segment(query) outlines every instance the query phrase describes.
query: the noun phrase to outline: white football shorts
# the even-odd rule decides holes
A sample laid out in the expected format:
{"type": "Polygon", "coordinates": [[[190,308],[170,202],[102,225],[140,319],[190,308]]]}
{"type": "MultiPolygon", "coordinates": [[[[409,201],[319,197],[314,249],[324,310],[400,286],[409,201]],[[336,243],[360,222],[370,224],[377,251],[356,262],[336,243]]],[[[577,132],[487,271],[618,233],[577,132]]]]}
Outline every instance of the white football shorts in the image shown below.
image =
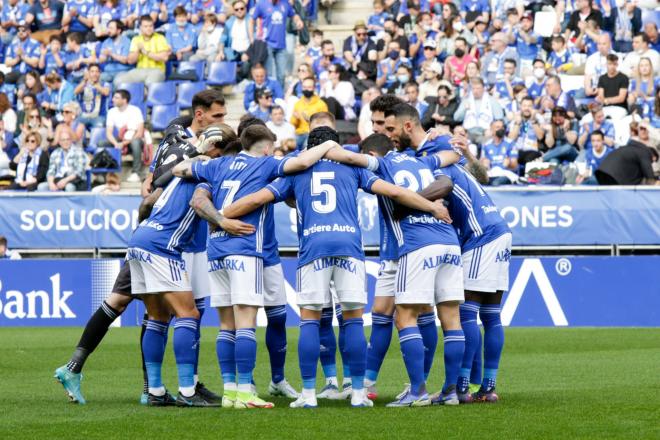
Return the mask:
{"type": "Polygon", "coordinates": [[[366,273],[364,261],[351,257],[322,257],[298,268],[296,288],[298,305],[315,310],[321,310],[325,305],[332,304],[333,297],[330,284],[333,280],[336,293],[336,301],[343,305],[348,305],[348,309],[367,305],[366,273]]]}
{"type": "Polygon", "coordinates": [[[158,255],[139,248],[128,248],[126,256],[126,260],[130,266],[131,278],[131,288],[132,294],[154,294],[166,292],[180,292],[191,291],[191,286],[189,276],[186,270],[186,263],[182,260],[175,260],[158,255]]]}
{"type": "Polygon", "coordinates": [[[207,251],[193,253],[185,252],[181,253],[190,277],[193,294],[195,299],[199,299],[209,297],[210,295],[207,251]]]}
{"type": "Polygon", "coordinates": [[[235,305],[247,305],[260,307],[264,306],[263,262],[262,258],[253,256],[230,255],[217,260],[208,261],[210,287],[211,291],[210,300],[211,307],[227,307],[235,305]]]}
{"type": "Polygon", "coordinates": [[[396,277],[400,260],[383,260],[381,261],[375,288],[375,297],[394,297],[396,289],[396,277]]]}
{"type": "Polygon", "coordinates": [[[486,244],[463,253],[464,287],[467,290],[480,292],[493,293],[500,291],[508,291],[509,287],[509,263],[511,254],[512,236],[510,233],[506,233],[486,244]]]}

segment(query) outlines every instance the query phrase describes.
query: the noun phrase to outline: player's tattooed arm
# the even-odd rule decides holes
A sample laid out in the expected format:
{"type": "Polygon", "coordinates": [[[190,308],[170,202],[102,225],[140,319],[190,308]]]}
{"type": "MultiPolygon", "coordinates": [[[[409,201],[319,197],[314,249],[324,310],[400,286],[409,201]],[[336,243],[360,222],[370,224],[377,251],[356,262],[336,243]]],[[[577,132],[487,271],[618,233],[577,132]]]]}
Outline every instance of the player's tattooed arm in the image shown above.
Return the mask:
{"type": "Polygon", "coordinates": [[[275,201],[275,196],[271,191],[265,188],[264,188],[256,192],[243,197],[234,202],[222,210],[223,215],[228,218],[238,218],[248,214],[266,204],[275,201]]]}
{"type": "Polygon", "coordinates": [[[239,220],[228,219],[219,211],[215,207],[212,201],[211,194],[206,190],[202,188],[196,189],[189,204],[200,217],[208,221],[211,226],[221,228],[232,235],[248,235],[255,232],[254,226],[239,220]]]}
{"type": "Polygon", "coordinates": [[[310,149],[307,149],[296,157],[288,159],[283,168],[285,174],[293,174],[307,169],[317,163],[321,159],[322,159],[329,150],[333,148],[342,148],[340,145],[333,141],[327,141],[310,149]]]}
{"type": "MultiPolygon", "coordinates": [[[[432,202],[424,198],[416,193],[401,187],[389,183],[379,178],[372,186],[371,189],[374,193],[390,198],[400,204],[410,208],[427,212],[439,220],[447,221],[447,210],[441,202],[432,202]]],[[[450,218],[448,222],[452,222],[450,218]]]]}
{"type": "Polygon", "coordinates": [[[138,221],[141,222],[149,217],[151,213],[153,207],[156,202],[162,193],[164,188],[158,188],[146,197],[142,201],[138,210],[138,221]]]}
{"type": "Polygon", "coordinates": [[[459,149],[468,162],[466,168],[475,178],[480,184],[488,184],[489,181],[487,169],[479,162],[469,149],[469,142],[464,137],[454,136],[450,142],[454,148],[459,149]]]}
{"type": "Polygon", "coordinates": [[[192,178],[192,166],[193,162],[201,160],[207,160],[211,159],[207,156],[200,155],[189,159],[185,160],[176,165],[172,169],[172,173],[175,177],[186,178],[192,178]]]}

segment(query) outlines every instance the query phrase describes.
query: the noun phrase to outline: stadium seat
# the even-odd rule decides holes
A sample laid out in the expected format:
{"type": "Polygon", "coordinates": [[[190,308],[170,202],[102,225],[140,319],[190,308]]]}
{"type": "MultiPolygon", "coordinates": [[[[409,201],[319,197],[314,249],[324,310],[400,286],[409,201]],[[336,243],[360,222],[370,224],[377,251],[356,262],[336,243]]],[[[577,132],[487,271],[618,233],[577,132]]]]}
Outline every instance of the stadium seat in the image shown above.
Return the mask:
{"type": "Polygon", "coordinates": [[[209,85],[227,85],[236,83],[236,62],[215,62],[211,64],[207,81],[209,85]]]}
{"type": "Polygon", "coordinates": [[[176,83],[172,81],[164,81],[166,82],[154,83],[149,85],[147,98],[146,102],[149,107],[153,107],[155,105],[167,105],[174,104],[176,100],[176,83]]]}
{"type": "Polygon", "coordinates": [[[198,80],[202,80],[204,77],[205,65],[205,61],[192,62],[190,61],[183,61],[179,63],[177,70],[180,73],[188,71],[195,71],[198,80]]]}
{"type": "Polygon", "coordinates": [[[184,109],[192,107],[192,100],[194,95],[206,89],[206,84],[203,80],[199,82],[183,82],[179,85],[178,92],[177,103],[179,107],[184,109]]]}
{"type": "Polygon", "coordinates": [[[171,120],[179,116],[180,110],[178,104],[173,104],[171,105],[155,105],[152,107],[151,122],[152,129],[155,131],[160,131],[165,130],[168,126],[171,120]]]}
{"type": "Polygon", "coordinates": [[[131,97],[129,103],[138,106],[144,102],[144,90],[145,88],[143,83],[122,83],[117,86],[114,91],[115,92],[122,89],[126,90],[130,93],[131,97]]]}
{"type": "Polygon", "coordinates": [[[87,151],[93,153],[98,147],[100,142],[107,139],[105,131],[105,127],[92,127],[90,134],[90,139],[88,144],[87,151]]]}
{"type": "Polygon", "coordinates": [[[116,168],[91,168],[86,171],[87,183],[87,190],[91,190],[92,174],[100,174],[112,172],[115,173],[121,173],[122,169],[122,163],[121,150],[117,148],[108,148],[106,149],[115,160],[119,166],[116,168]]]}

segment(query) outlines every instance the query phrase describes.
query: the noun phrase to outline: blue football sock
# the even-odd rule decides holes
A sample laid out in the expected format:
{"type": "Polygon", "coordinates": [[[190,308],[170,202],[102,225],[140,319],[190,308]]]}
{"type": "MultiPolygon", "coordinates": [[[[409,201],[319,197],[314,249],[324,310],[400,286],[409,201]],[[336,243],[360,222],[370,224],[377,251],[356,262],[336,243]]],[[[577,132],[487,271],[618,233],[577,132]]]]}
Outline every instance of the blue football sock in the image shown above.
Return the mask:
{"type": "Polygon", "coordinates": [[[324,308],[322,311],[320,323],[320,360],[325,377],[337,377],[336,360],[336,353],[337,345],[333,325],[333,308],[324,308]]]}
{"type": "Polygon", "coordinates": [[[470,383],[480,385],[482,381],[483,357],[483,338],[481,329],[479,329],[478,336],[478,343],[472,366],[470,374],[470,383]]]}
{"type": "Polygon", "coordinates": [[[142,345],[143,353],[148,379],[149,388],[162,388],[161,370],[165,349],[165,336],[168,330],[168,323],[152,320],[148,320],[146,324],[146,329],[143,336],[142,345]]]}
{"type": "Polygon", "coordinates": [[[194,367],[196,356],[197,332],[199,325],[199,320],[192,318],[178,318],[174,326],[174,351],[179,379],[179,388],[194,387],[194,367]]]}
{"type": "Polygon", "coordinates": [[[424,372],[424,353],[425,349],[423,341],[419,328],[416,326],[414,327],[409,327],[399,330],[399,338],[402,355],[410,381],[411,387],[411,392],[415,395],[419,395],[423,390],[425,381],[424,372]]]}
{"type": "Polygon", "coordinates": [[[489,304],[491,305],[482,305],[480,309],[480,317],[484,327],[484,375],[482,383],[482,387],[489,390],[495,387],[500,357],[503,349],[504,341],[504,333],[500,317],[500,309],[499,305],[489,304]]]}
{"type": "Polygon", "coordinates": [[[195,302],[196,307],[199,312],[199,318],[196,335],[196,351],[194,367],[194,374],[197,375],[198,371],[199,358],[201,338],[201,321],[204,314],[205,308],[205,298],[197,298],[195,302]]]}
{"type": "Polygon", "coordinates": [[[364,378],[366,366],[366,357],[367,345],[363,327],[363,318],[344,319],[345,337],[345,349],[347,360],[347,364],[349,367],[353,390],[360,390],[364,388],[364,378]]]}
{"type": "Polygon", "coordinates": [[[336,304],[335,309],[335,313],[337,317],[339,329],[338,336],[338,346],[342,363],[343,378],[345,382],[345,380],[351,377],[350,363],[348,362],[348,358],[345,351],[345,343],[346,339],[344,321],[341,306],[336,304]]]}
{"type": "Polygon", "coordinates": [[[372,330],[367,350],[367,359],[365,377],[369,380],[374,382],[377,380],[378,374],[391,342],[393,327],[393,316],[376,313],[372,313],[372,330]]]}
{"type": "Polygon", "coordinates": [[[286,323],[286,306],[266,307],[267,323],[265,339],[270,359],[271,373],[272,383],[280,383],[284,378],[284,369],[286,357],[287,344],[286,323]]]}
{"type": "Polygon", "coordinates": [[[438,334],[438,330],[435,323],[435,312],[423,314],[418,316],[417,325],[422,336],[424,347],[424,376],[425,380],[428,379],[432,366],[439,338],[438,334]]]}
{"type": "Polygon", "coordinates": [[[477,351],[479,341],[480,331],[477,321],[477,316],[480,304],[472,301],[465,301],[460,307],[460,314],[461,326],[464,332],[465,338],[465,349],[461,365],[457,386],[458,392],[463,394],[468,392],[471,370],[477,351]]]}
{"type": "Polygon", "coordinates": [[[247,385],[252,383],[252,376],[256,361],[256,354],[257,348],[256,337],[254,328],[242,328],[236,330],[235,356],[238,378],[238,385],[247,385]]]}
{"type": "Polygon", "coordinates": [[[320,350],[319,321],[313,320],[300,320],[300,333],[298,343],[299,366],[303,382],[303,389],[316,389],[316,375],[317,365],[319,358],[320,350]]]}
{"type": "Polygon", "coordinates": [[[224,383],[236,383],[236,373],[235,350],[236,334],[235,330],[219,330],[216,342],[216,352],[221,372],[222,378],[224,383]]]}
{"type": "Polygon", "coordinates": [[[442,392],[446,392],[450,386],[456,386],[458,377],[465,348],[465,338],[463,330],[448,330],[443,331],[444,337],[444,352],[445,374],[445,382],[443,386],[442,392]]]}

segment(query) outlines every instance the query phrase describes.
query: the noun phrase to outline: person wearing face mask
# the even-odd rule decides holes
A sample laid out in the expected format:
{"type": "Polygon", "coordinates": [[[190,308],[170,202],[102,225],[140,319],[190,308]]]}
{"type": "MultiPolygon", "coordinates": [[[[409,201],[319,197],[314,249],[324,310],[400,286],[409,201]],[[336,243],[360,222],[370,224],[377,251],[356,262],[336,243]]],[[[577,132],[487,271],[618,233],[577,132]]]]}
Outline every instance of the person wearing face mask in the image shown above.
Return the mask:
{"type": "Polygon", "coordinates": [[[540,59],[535,59],[533,62],[532,76],[528,78],[527,87],[528,95],[534,99],[537,105],[539,100],[544,93],[545,89],[545,85],[547,78],[545,67],[545,62],[540,59]]]}
{"type": "Polygon", "coordinates": [[[302,98],[295,103],[290,123],[296,128],[296,144],[298,151],[305,148],[310,129],[309,122],[312,115],[319,112],[327,112],[328,108],[325,102],[315,93],[316,87],[316,81],[313,77],[309,77],[302,81],[302,98]]]}
{"type": "Polygon", "coordinates": [[[174,11],[175,21],[175,25],[169,26],[166,35],[166,39],[172,49],[171,59],[178,61],[187,61],[193,54],[193,47],[197,36],[193,25],[188,22],[187,13],[185,9],[181,6],[177,6],[174,11]]]}
{"type": "Polygon", "coordinates": [[[466,26],[460,16],[456,15],[449,18],[450,27],[445,29],[444,34],[444,38],[440,38],[439,43],[438,52],[442,54],[440,59],[454,53],[456,48],[456,41],[460,38],[464,39],[467,44],[463,51],[468,53],[469,46],[475,45],[477,42],[476,38],[470,30],[466,26]]]}
{"type": "Polygon", "coordinates": [[[389,46],[392,41],[397,42],[399,49],[404,54],[408,53],[409,49],[409,42],[407,37],[401,32],[397,21],[390,17],[384,22],[384,31],[381,38],[377,42],[378,60],[385,60],[390,54],[389,46]]]}
{"type": "Polygon", "coordinates": [[[395,95],[403,99],[405,98],[405,86],[411,81],[412,77],[412,71],[410,67],[402,63],[397,69],[396,74],[396,79],[394,83],[387,88],[387,93],[395,95]]]}
{"type": "Polygon", "coordinates": [[[378,66],[376,83],[378,87],[385,88],[389,88],[397,82],[397,73],[400,66],[409,64],[408,59],[401,57],[401,52],[399,44],[397,41],[391,41],[388,46],[388,57],[385,59],[379,62],[378,66]]]}
{"type": "Polygon", "coordinates": [[[197,51],[190,57],[190,61],[206,61],[209,65],[217,60],[218,55],[224,56],[221,50],[221,40],[223,32],[222,26],[218,26],[216,14],[207,14],[204,21],[204,25],[199,34],[197,41],[197,51]]]}
{"type": "Polygon", "coordinates": [[[641,59],[645,58],[649,59],[652,65],[655,76],[660,76],[660,53],[649,46],[650,41],[647,35],[640,33],[634,36],[632,42],[632,51],[626,55],[620,67],[621,72],[630,77],[638,74],[637,68],[641,59]]]}
{"type": "Polygon", "coordinates": [[[454,83],[455,85],[459,85],[465,77],[467,64],[476,60],[471,54],[467,53],[468,46],[466,39],[462,37],[458,37],[455,41],[454,46],[454,53],[445,60],[445,73],[444,78],[454,83]]]}

